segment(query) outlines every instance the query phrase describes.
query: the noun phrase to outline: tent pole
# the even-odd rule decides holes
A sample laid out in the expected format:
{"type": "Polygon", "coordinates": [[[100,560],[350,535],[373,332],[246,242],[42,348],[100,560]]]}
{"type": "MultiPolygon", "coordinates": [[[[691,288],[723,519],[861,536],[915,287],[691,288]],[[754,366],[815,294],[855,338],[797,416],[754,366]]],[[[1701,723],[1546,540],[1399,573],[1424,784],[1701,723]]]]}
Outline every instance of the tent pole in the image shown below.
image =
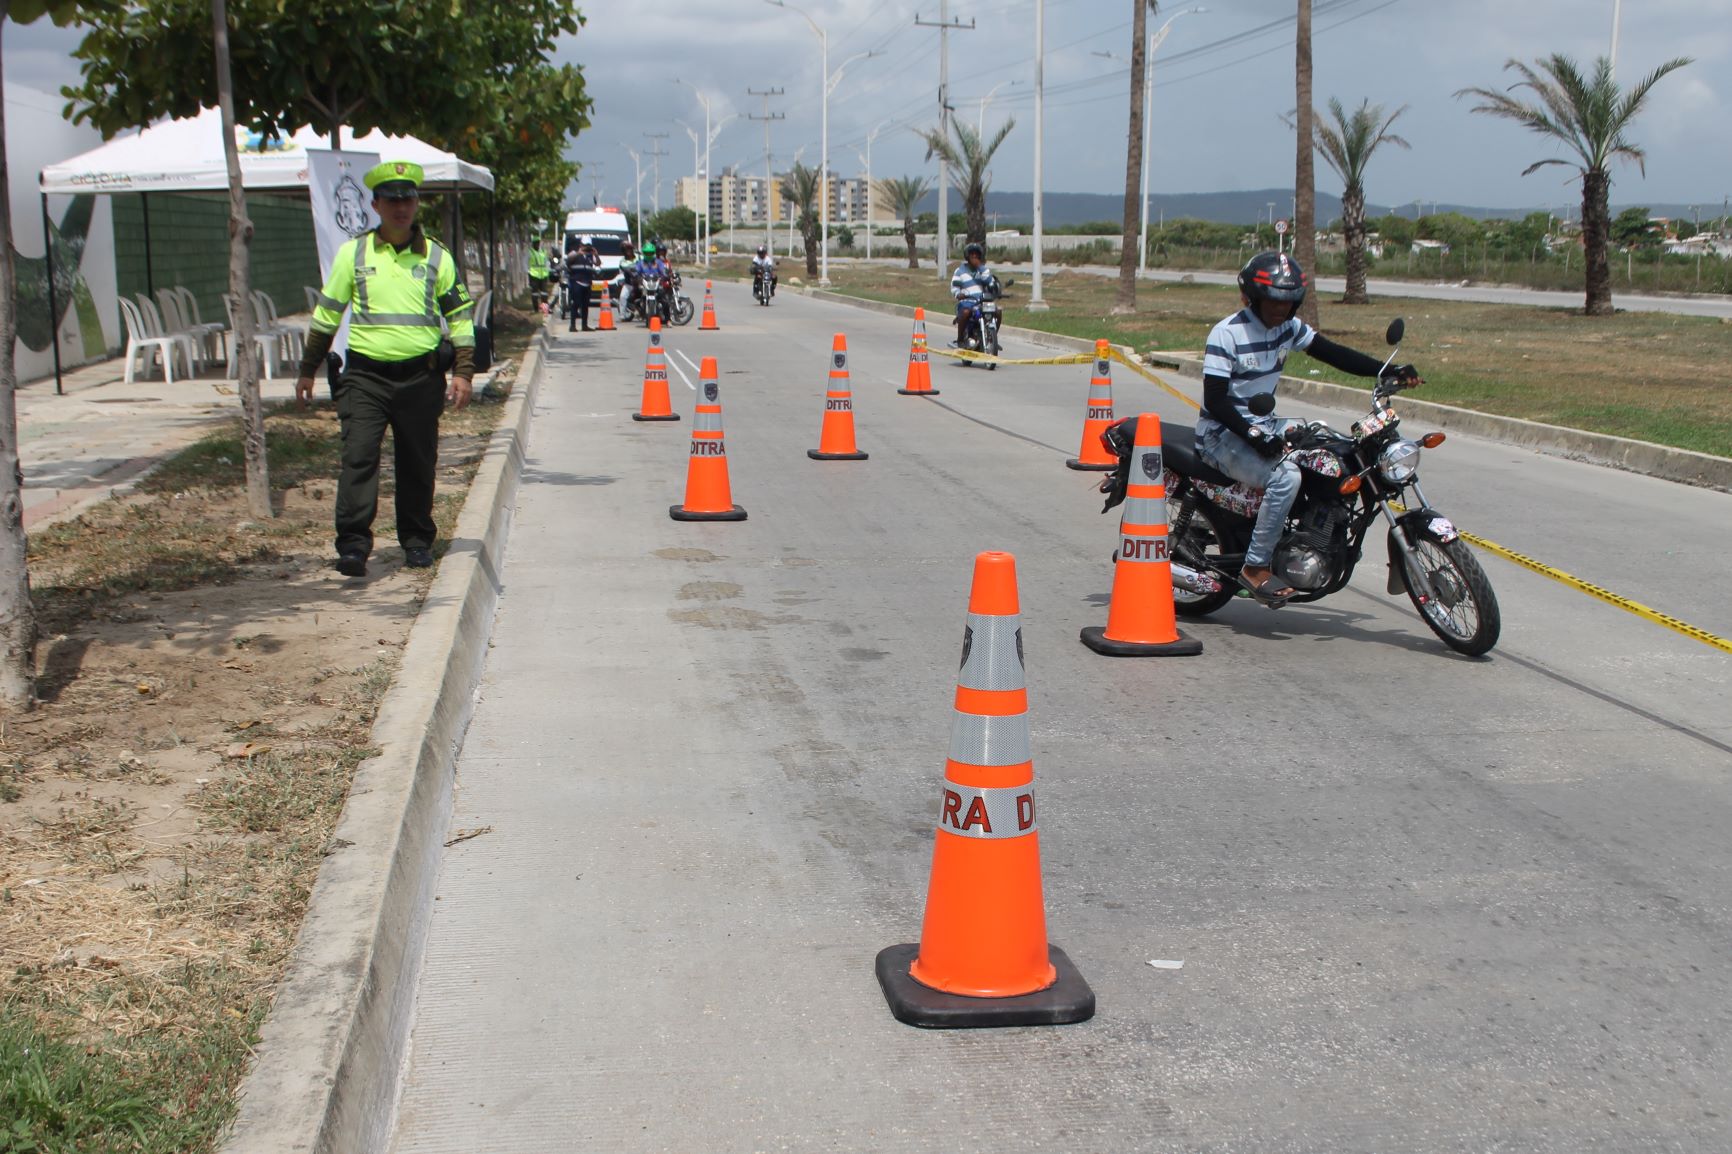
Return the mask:
{"type": "Polygon", "coordinates": [[[40,196],[41,215],[47,271],[47,296],[49,327],[54,358],[56,395],[64,395],[63,376],[58,327],[56,320],[55,258],[48,206],[48,194],[44,191],[40,196]]]}
{"type": "Polygon", "coordinates": [[[154,291],[149,204],[147,193],[140,193],[146,286],[145,295],[152,296],[154,291]]]}
{"type": "Polygon", "coordinates": [[[497,261],[497,218],[495,197],[493,191],[488,191],[489,219],[489,255],[487,285],[490,294],[495,290],[495,276],[497,261]]]}

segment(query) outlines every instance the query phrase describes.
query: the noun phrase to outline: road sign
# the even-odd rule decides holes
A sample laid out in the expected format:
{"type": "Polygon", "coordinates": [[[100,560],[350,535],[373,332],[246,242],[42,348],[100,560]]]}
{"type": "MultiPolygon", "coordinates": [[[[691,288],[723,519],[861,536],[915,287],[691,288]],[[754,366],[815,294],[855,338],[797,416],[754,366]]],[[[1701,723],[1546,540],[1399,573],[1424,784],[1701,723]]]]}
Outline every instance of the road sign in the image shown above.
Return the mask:
{"type": "Polygon", "coordinates": [[[1274,228],[1278,235],[1284,235],[1288,230],[1288,221],[1285,219],[1280,219],[1275,222],[1274,228]]]}

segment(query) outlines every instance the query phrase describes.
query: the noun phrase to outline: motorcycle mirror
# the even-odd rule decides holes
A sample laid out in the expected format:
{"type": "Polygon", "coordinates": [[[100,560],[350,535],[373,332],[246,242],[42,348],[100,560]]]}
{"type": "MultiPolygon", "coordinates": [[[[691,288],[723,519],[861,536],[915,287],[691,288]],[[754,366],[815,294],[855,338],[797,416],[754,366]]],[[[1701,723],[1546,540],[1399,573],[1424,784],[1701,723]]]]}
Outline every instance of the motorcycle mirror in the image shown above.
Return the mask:
{"type": "Polygon", "coordinates": [[[1001,285],[1004,289],[1008,289],[1014,286],[1015,282],[1013,278],[1008,278],[1008,277],[1002,280],[1001,285]]]}
{"type": "Polygon", "coordinates": [[[1397,317],[1390,324],[1386,333],[1386,343],[1391,346],[1398,345],[1403,338],[1405,327],[1403,318],[1397,317]]]}
{"type": "Polygon", "coordinates": [[[1250,399],[1247,406],[1252,414],[1258,416],[1266,416],[1272,413],[1276,406],[1274,393],[1263,393],[1255,396],[1250,399]]]}

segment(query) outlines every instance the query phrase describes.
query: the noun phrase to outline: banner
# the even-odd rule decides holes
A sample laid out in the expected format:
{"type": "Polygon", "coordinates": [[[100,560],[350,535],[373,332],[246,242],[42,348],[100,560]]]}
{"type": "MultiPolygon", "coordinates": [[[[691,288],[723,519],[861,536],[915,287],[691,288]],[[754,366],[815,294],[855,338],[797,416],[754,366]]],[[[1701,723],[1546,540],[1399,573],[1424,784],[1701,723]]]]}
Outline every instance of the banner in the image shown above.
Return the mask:
{"type": "MultiPolygon", "coordinates": [[[[370,206],[372,198],[361,182],[365,173],[380,162],[379,154],[373,153],[308,149],[307,154],[309,188],[322,283],[328,282],[333,258],[344,243],[376,227],[380,221],[370,206]]],[[[348,319],[346,315],[333,343],[333,350],[345,356],[348,319]]]]}

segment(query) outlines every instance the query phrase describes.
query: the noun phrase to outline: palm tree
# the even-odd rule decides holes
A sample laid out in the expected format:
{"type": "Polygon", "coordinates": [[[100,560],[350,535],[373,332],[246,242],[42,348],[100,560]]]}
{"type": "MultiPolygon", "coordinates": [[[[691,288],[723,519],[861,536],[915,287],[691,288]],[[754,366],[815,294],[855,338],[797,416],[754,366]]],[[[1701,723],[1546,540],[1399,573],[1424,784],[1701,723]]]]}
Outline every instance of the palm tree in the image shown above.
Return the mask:
{"type": "Polygon", "coordinates": [[[1334,124],[1324,123],[1320,114],[1315,129],[1316,143],[1325,160],[1343,181],[1342,210],[1347,263],[1345,304],[1368,304],[1366,287],[1364,174],[1370,159],[1380,145],[1389,144],[1410,149],[1408,141],[1388,131],[1397,118],[1408,109],[1405,105],[1385,118],[1383,105],[1372,105],[1367,98],[1350,116],[1337,98],[1331,98],[1329,108],[1334,124]]]}
{"type": "Polygon", "coordinates": [[[1132,0],[1133,10],[1125,193],[1123,204],[1119,278],[1113,313],[1126,314],[1135,312],[1137,292],[1138,247],[1141,243],[1141,200],[1139,187],[1142,164],[1143,119],[1147,15],[1158,8],[1157,0],[1132,0]]]}
{"type": "MultiPolygon", "coordinates": [[[[1302,267],[1316,275],[1314,145],[1312,39],[1312,0],[1298,0],[1296,35],[1296,135],[1297,139],[1294,218],[1294,255],[1302,267]]],[[[1318,322],[1318,302],[1316,292],[1307,293],[1299,308],[1299,316],[1314,328],[1318,322]]]]}
{"type": "Polygon", "coordinates": [[[815,278],[818,274],[818,254],[820,219],[814,204],[819,194],[820,174],[818,169],[807,167],[797,160],[792,169],[783,177],[780,194],[798,210],[797,223],[802,239],[808,277],[815,278]]]}
{"type": "MultiPolygon", "coordinates": [[[[986,234],[986,197],[990,184],[989,162],[1015,125],[1014,119],[1008,119],[988,140],[978,131],[967,124],[965,119],[952,116],[949,120],[957,138],[953,141],[945,137],[941,129],[925,130],[921,134],[928,146],[926,157],[941,156],[950,167],[955,188],[964,198],[967,242],[984,245],[986,234]]],[[[945,260],[947,254],[939,254],[940,261],[945,260]]]]}
{"type": "Polygon", "coordinates": [[[895,213],[902,219],[903,235],[907,247],[908,269],[918,269],[914,219],[920,202],[933,187],[933,178],[923,175],[883,179],[877,182],[882,195],[895,213]]]}
{"type": "Polygon", "coordinates": [[[1606,56],[1598,58],[1591,77],[1585,76],[1571,57],[1560,53],[1537,59],[1533,66],[1512,58],[1504,65],[1522,78],[1506,92],[1476,86],[1458,91],[1456,96],[1473,95],[1481,101],[1471,110],[1515,121],[1568,147],[1576,159],[1545,158],[1524,169],[1523,176],[1553,164],[1577,167],[1582,176],[1582,215],[1586,287],[1585,313],[1591,316],[1610,315],[1613,311],[1608,253],[1610,164],[1613,157],[1635,162],[1645,175],[1645,152],[1626,136],[1653,86],[1667,74],[1692,62],[1683,56],[1666,62],[1628,89],[1620,89],[1613,77],[1612,63],[1606,56]],[[1529,88],[1538,101],[1524,101],[1510,93],[1529,88]]]}

